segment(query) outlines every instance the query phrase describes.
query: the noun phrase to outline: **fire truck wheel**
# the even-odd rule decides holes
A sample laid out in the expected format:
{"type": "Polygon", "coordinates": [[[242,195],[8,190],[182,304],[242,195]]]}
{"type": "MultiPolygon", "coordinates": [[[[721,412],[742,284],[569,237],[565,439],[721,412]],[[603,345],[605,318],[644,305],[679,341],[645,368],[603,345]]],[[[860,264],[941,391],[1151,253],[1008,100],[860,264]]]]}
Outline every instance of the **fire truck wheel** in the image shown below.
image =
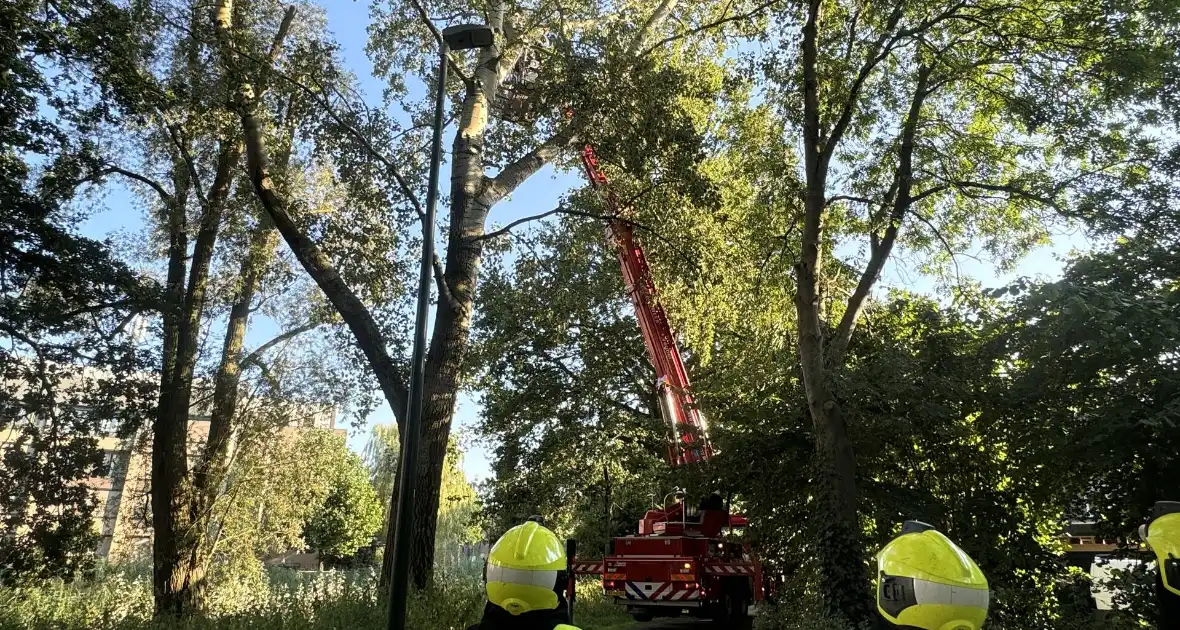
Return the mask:
{"type": "Polygon", "coordinates": [[[736,628],[742,628],[749,627],[751,620],[748,614],[749,597],[748,588],[741,588],[745,585],[732,584],[726,590],[713,615],[714,621],[720,623],[729,624],[725,627],[736,628]]]}
{"type": "Polygon", "coordinates": [[[649,612],[638,612],[631,615],[633,619],[637,622],[642,623],[646,623],[652,621],[655,617],[649,612]]]}

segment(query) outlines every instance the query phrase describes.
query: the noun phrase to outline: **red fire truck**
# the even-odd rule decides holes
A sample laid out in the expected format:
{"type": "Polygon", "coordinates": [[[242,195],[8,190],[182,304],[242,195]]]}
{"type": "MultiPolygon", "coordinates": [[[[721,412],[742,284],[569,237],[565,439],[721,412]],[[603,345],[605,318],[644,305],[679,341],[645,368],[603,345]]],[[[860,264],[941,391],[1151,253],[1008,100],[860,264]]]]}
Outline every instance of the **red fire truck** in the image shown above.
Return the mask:
{"type": "MultiPolygon", "coordinates": [[[[745,517],[732,514],[718,495],[701,502],[699,509],[690,509],[683,496],[662,508],[649,510],[639,523],[638,534],[614,539],[611,553],[600,562],[571,561],[571,584],[574,575],[600,575],[604,592],[641,622],[659,616],[688,614],[707,616],[736,626],[748,618],[748,607],[765,598],[761,566],[745,545],[725,535],[735,533],[748,524],[745,517]]],[[[658,301],[656,289],[643,250],[609,185],[591,146],[584,147],[581,157],[586,176],[599,193],[611,217],[606,236],[619,257],[627,291],[632,299],[648,354],[654,367],[660,411],[670,430],[667,459],[672,466],[702,462],[713,456],[707,424],[692,395],[688,375],[665,313],[658,301]]]]}
{"type": "Polygon", "coordinates": [[[749,618],[749,609],[757,601],[762,601],[765,595],[761,567],[745,545],[725,539],[723,529],[745,527],[746,518],[731,515],[724,509],[702,509],[687,513],[682,499],[663,510],[650,510],[640,522],[638,535],[615,538],[612,552],[602,562],[574,563],[574,573],[601,575],[604,592],[618,604],[627,606],[628,611],[637,621],[646,621],[658,616],[694,615],[705,616],[737,626],[749,618]]]}

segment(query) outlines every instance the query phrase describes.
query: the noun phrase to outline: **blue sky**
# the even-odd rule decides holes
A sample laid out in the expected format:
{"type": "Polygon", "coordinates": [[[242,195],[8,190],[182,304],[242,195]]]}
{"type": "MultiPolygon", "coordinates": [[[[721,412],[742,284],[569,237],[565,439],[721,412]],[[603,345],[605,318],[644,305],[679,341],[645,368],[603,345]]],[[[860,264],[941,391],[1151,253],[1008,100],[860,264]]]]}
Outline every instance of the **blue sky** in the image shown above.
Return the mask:
{"type": "MultiPolygon", "coordinates": [[[[369,21],[368,1],[318,0],[326,9],[329,27],[342,47],[345,63],[359,78],[362,89],[372,104],[379,102],[384,83],[373,76],[372,65],[364,51],[369,21]]],[[[1079,230],[1057,234],[1050,245],[1036,250],[1010,274],[999,277],[988,262],[964,258],[960,262],[962,274],[981,280],[986,286],[998,286],[1016,276],[1058,276],[1062,266],[1062,258],[1075,248],[1086,249],[1087,241],[1079,230]]],[[[490,218],[492,223],[503,224],[518,218],[552,209],[563,195],[573,187],[581,185],[581,179],[575,174],[557,173],[549,167],[527,181],[507,200],[495,207],[490,218]]],[[[133,234],[144,229],[145,223],[127,188],[115,184],[107,193],[105,199],[106,210],[93,215],[81,228],[86,235],[101,238],[120,232],[133,234]]],[[[934,282],[891,260],[883,273],[882,284],[926,292],[934,291],[934,282]]],[[[489,476],[488,445],[466,439],[463,443],[467,450],[464,467],[469,479],[480,480],[489,476]]],[[[471,395],[462,394],[459,401],[455,425],[461,434],[478,420],[478,403],[471,395]]],[[[349,441],[351,447],[360,451],[366,441],[370,425],[393,422],[392,412],[384,405],[369,418],[368,427],[352,431],[349,441]]],[[[246,344],[255,347],[278,332],[274,323],[263,321],[253,325],[246,344]]],[[[445,164],[441,181],[448,181],[445,164]]]]}

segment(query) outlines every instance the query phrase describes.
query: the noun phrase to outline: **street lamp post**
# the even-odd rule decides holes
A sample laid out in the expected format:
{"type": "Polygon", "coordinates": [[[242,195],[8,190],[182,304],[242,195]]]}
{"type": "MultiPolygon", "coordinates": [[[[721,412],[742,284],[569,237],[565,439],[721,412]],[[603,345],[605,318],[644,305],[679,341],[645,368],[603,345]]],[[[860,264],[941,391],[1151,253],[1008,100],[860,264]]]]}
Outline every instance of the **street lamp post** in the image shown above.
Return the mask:
{"type": "Polygon", "coordinates": [[[437,77],[431,158],[425,214],[422,227],[423,242],[418,291],[408,408],[403,437],[401,465],[398,477],[398,506],[394,533],[393,548],[385,551],[392,554],[388,629],[404,630],[409,577],[410,545],[420,444],[426,353],[426,322],[428,315],[434,244],[434,238],[449,51],[491,47],[494,43],[494,30],[487,25],[459,25],[446,28],[442,33],[437,77]]]}

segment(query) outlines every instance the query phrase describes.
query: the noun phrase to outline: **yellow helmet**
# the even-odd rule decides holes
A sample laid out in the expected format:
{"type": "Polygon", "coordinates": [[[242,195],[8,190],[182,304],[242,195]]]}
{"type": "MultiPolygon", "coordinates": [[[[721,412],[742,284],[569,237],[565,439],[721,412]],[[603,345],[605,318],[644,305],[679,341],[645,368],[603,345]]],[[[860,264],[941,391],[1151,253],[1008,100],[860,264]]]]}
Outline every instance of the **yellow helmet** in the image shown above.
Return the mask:
{"type": "Polygon", "coordinates": [[[486,571],[486,591],[490,602],[515,615],[537,610],[555,609],[560,604],[555,590],[560,573],[566,569],[566,556],[564,547],[553,532],[536,522],[530,521],[509,530],[496,542],[490,551],[486,571]]]}
{"type": "Polygon", "coordinates": [[[878,554],[877,606],[879,614],[894,625],[925,630],[980,630],[986,617],[989,601],[988,581],[971,558],[944,535],[928,524],[907,520],[900,535],[887,544],[878,554]]]}
{"type": "Polygon", "coordinates": [[[1180,502],[1162,501],[1156,503],[1153,509],[1151,520],[1140,528],[1140,536],[1156,556],[1163,588],[1176,595],[1180,595],[1180,502]]]}

